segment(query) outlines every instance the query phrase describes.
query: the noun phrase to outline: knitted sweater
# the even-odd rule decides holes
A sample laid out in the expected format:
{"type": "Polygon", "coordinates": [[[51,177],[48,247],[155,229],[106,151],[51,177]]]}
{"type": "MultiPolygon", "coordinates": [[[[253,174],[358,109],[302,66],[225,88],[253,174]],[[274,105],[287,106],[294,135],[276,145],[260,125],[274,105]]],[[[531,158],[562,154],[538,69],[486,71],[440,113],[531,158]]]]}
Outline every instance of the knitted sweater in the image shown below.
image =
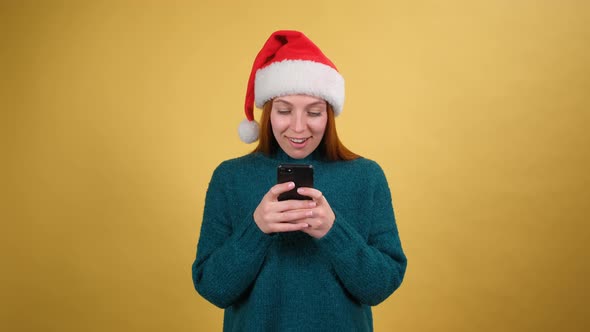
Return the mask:
{"type": "Polygon", "coordinates": [[[222,162],[215,170],[208,187],[200,236],[192,272],[195,289],[206,299],[217,306],[225,309],[223,331],[373,331],[371,306],[382,302],[400,286],[406,269],[406,258],[402,249],[395,222],[390,191],[382,169],[373,161],[361,158],[352,161],[326,162],[316,159],[313,154],[305,159],[295,160],[281,151],[273,158],[257,153],[222,162]],[[268,235],[262,232],[254,222],[253,213],[264,195],[276,182],[276,166],[280,163],[311,163],[314,167],[314,187],[321,191],[336,215],[334,225],[324,237],[316,239],[302,232],[279,233],[268,235]]]}

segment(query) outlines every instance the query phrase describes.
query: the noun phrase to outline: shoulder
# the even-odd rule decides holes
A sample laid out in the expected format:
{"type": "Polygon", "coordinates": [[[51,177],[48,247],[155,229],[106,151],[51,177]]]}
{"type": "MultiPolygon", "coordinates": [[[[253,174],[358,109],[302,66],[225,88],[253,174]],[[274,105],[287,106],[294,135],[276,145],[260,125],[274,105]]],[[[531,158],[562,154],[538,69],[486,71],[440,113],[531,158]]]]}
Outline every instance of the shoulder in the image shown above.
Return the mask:
{"type": "Polygon", "coordinates": [[[248,155],[230,159],[223,161],[216,166],[213,171],[210,180],[209,185],[209,189],[214,188],[225,187],[233,182],[233,177],[244,168],[240,165],[247,164],[249,159],[248,155]]]}
{"type": "Polygon", "coordinates": [[[358,185],[363,186],[365,191],[373,192],[373,198],[374,202],[391,202],[391,189],[386,175],[382,167],[376,161],[365,158],[359,158],[358,162],[359,164],[359,168],[363,170],[358,172],[358,185]]]}
{"type": "Polygon", "coordinates": [[[215,170],[216,172],[219,171],[233,170],[234,169],[243,167],[251,163],[256,159],[254,154],[248,154],[239,157],[226,160],[225,160],[218,165],[215,170]]]}
{"type": "Polygon", "coordinates": [[[264,165],[267,163],[264,157],[257,153],[251,153],[242,156],[226,160],[222,162],[214,169],[213,174],[213,178],[219,177],[230,178],[228,177],[240,176],[249,174],[254,173],[258,170],[264,169],[264,165]]]}
{"type": "Polygon", "coordinates": [[[349,177],[354,176],[358,182],[363,184],[365,186],[376,187],[380,187],[384,186],[388,187],[388,183],[386,175],[383,169],[378,162],[367,158],[362,157],[354,160],[345,162],[345,163],[349,163],[349,169],[347,173],[349,173],[349,177]]]}
{"type": "Polygon", "coordinates": [[[366,188],[366,186],[373,186],[387,181],[383,170],[377,162],[367,158],[361,157],[353,160],[329,162],[323,164],[322,173],[325,173],[328,177],[337,181],[345,181],[350,184],[354,183],[357,186],[366,188]]]}
{"type": "Polygon", "coordinates": [[[375,161],[364,157],[361,157],[356,159],[348,161],[344,161],[338,162],[339,166],[351,172],[359,173],[359,175],[373,176],[378,175],[383,175],[383,170],[379,164],[375,161]]]}
{"type": "Polygon", "coordinates": [[[354,160],[355,161],[360,165],[358,166],[369,170],[377,170],[382,171],[382,170],[379,164],[375,161],[364,157],[361,157],[354,160]]]}
{"type": "Polygon", "coordinates": [[[236,158],[233,158],[222,161],[217,167],[216,169],[223,169],[230,168],[239,167],[242,165],[246,164],[252,159],[252,155],[251,154],[247,154],[236,158]]]}

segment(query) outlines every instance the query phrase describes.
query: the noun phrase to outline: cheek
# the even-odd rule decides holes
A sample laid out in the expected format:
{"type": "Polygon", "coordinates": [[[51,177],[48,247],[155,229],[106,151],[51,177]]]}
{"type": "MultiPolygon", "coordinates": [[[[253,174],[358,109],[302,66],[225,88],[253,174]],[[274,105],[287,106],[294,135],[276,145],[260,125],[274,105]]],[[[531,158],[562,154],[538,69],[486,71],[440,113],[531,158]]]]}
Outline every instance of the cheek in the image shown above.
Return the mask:
{"type": "Polygon", "coordinates": [[[283,132],[288,128],[289,124],[289,123],[285,117],[275,116],[274,117],[272,113],[271,115],[270,122],[271,124],[273,133],[278,134],[282,133],[283,132]]]}
{"type": "Polygon", "coordinates": [[[309,126],[313,132],[318,133],[324,133],[327,123],[327,118],[325,117],[323,117],[319,119],[315,119],[309,123],[309,126]]]}
{"type": "Polygon", "coordinates": [[[272,128],[275,129],[279,127],[280,127],[280,122],[274,114],[271,114],[270,121],[272,128]]]}

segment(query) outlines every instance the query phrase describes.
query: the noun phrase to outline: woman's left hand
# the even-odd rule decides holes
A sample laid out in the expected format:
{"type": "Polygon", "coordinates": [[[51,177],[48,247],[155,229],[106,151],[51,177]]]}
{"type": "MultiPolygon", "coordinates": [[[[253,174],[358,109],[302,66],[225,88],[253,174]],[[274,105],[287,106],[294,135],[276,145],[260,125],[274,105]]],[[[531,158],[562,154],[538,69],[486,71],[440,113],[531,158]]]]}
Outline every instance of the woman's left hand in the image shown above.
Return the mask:
{"type": "Polygon", "coordinates": [[[302,188],[298,188],[298,193],[305,196],[311,197],[316,203],[316,207],[312,209],[312,215],[304,220],[310,226],[301,230],[314,238],[319,239],[326,235],[333,225],[335,220],[335,215],[327,200],[319,190],[312,188],[302,188]]]}

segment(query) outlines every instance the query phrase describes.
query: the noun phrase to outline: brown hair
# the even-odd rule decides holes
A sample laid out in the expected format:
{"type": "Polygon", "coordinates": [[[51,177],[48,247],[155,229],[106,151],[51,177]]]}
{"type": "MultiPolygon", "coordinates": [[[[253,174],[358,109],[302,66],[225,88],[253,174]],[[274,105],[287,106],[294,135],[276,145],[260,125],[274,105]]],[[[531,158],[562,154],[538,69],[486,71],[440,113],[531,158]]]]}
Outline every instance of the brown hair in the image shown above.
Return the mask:
{"type": "MultiPolygon", "coordinates": [[[[327,115],[328,117],[324,136],[318,148],[321,157],[328,161],[340,161],[353,160],[361,157],[354,153],[344,146],[338,137],[336,129],[334,112],[331,105],[327,102],[327,115]]],[[[254,149],[253,153],[260,152],[269,155],[275,155],[279,148],[279,145],[274,136],[271,125],[270,116],[272,108],[272,100],[264,104],[260,121],[260,130],[258,146],[254,149]]]]}

